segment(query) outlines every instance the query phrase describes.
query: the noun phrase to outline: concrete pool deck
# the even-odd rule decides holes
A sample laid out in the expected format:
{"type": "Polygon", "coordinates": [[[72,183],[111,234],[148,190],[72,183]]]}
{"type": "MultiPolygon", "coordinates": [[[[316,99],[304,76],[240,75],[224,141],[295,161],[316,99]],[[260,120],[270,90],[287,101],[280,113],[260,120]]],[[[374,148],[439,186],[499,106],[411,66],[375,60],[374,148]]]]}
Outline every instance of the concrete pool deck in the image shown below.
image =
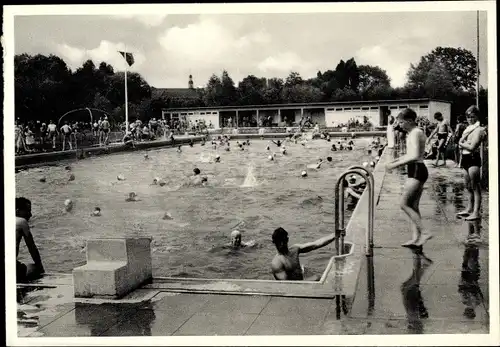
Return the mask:
{"type": "MultiPolygon", "coordinates": [[[[409,224],[399,207],[400,193],[404,178],[402,172],[383,173],[383,163],[391,158],[391,150],[387,149],[375,170],[375,246],[373,260],[368,262],[362,251],[355,254],[357,280],[352,288],[354,294],[350,312],[337,321],[335,298],[305,298],[259,295],[183,293],[167,291],[160,286],[148,285],[131,293],[117,303],[91,304],[73,299],[72,275],[48,276],[30,287],[17,307],[18,337],[136,336],[279,335],[409,334],[414,332],[407,328],[408,322],[400,286],[414,273],[414,259],[411,251],[399,246],[410,237],[409,224]]],[[[428,165],[430,174],[421,202],[421,212],[425,226],[436,235],[425,247],[425,255],[434,261],[421,278],[420,285],[421,296],[429,314],[428,318],[422,320],[423,334],[489,334],[488,237],[488,193],[483,194],[482,239],[478,240],[466,239],[470,228],[479,226],[455,218],[456,211],[462,208],[464,197],[460,169],[454,168],[450,161],[445,168],[434,168],[428,165]],[[480,274],[476,287],[482,295],[476,295],[474,302],[475,318],[464,317],[464,299],[458,291],[464,257],[472,249],[476,249],[476,258],[466,260],[473,263],[480,274]]],[[[350,224],[354,231],[346,236],[346,241],[353,241],[359,249],[363,249],[365,220],[356,217],[350,224]]]]}

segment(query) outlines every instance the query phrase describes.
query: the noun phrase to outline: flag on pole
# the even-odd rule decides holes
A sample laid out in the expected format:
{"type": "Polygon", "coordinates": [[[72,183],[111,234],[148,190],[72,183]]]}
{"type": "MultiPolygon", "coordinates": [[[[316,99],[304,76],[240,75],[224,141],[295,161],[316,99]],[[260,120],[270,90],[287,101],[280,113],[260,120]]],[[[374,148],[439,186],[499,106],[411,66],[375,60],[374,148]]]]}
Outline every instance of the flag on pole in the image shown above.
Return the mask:
{"type": "Polygon", "coordinates": [[[128,65],[131,66],[133,65],[135,61],[132,53],[126,53],[122,51],[119,51],[119,52],[125,59],[128,65]]]}

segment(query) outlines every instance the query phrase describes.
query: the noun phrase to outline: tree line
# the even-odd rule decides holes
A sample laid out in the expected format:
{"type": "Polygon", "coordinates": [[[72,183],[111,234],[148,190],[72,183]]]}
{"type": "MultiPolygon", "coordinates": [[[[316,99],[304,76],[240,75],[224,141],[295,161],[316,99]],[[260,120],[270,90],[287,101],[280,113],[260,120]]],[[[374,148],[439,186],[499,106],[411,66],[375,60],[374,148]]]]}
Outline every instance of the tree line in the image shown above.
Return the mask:
{"type": "MultiPolygon", "coordinates": [[[[153,89],[139,73],[128,72],[129,119],[147,119],[161,116],[161,110],[167,108],[225,106],[370,100],[391,100],[413,98],[432,98],[450,101],[452,105],[452,116],[456,117],[470,105],[475,103],[476,59],[470,51],[460,48],[438,47],[410,66],[407,76],[407,83],[402,87],[393,88],[386,71],[378,66],[358,65],[354,59],[341,60],[334,69],[317,72],[316,77],[305,79],[297,72],[291,72],[287,78],[260,78],[250,74],[236,85],[226,70],[220,76],[212,75],[204,88],[194,90],[190,96],[177,96],[166,93],[153,93],[153,89]]],[[[35,55],[21,54],[15,56],[15,116],[21,121],[39,121],[57,120],[65,113],[75,109],[89,107],[103,110],[116,122],[124,120],[124,72],[115,72],[111,65],[101,61],[98,67],[90,59],[73,72],[62,59],[54,55],[35,55]]],[[[482,113],[487,115],[487,90],[481,88],[479,94],[482,113]]]]}

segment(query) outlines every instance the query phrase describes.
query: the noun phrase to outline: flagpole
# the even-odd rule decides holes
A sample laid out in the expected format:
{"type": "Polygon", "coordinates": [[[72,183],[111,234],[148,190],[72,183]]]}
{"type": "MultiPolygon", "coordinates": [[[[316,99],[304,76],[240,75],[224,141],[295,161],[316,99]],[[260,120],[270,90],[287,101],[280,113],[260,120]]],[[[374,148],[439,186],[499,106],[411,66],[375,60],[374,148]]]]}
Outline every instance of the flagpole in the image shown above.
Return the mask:
{"type": "Polygon", "coordinates": [[[125,116],[126,128],[126,132],[129,131],[128,111],[128,97],[127,78],[127,73],[128,63],[126,58],[127,56],[127,51],[125,46],[124,59],[125,57],[125,70],[124,74],[125,90],[125,116]]]}
{"type": "Polygon", "coordinates": [[[479,76],[480,72],[479,65],[479,11],[477,11],[477,28],[476,26],[477,32],[477,60],[476,73],[477,77],[476,84],[476,105],[479,109],[479,87],[480,89],[479,80],[479,76]]]}
{"type": "MultiPolygon", "coordinates": [[[[477,11],[476,20],[477,45],[477,54],[476,61],[477,59],[476,70],[476,106],[479,110],[479,94],[480,88],[479,77],[480,73],[479,64],[479,56],[480,48],[479,43],[480,45],[479,38],[479,11],[477,11]]],[[[482,165],[481,164],[480,173],[480,179],[482,183],[484,176],[484,143],[482,140],[480,147],[480,157],[482,165]]]]}

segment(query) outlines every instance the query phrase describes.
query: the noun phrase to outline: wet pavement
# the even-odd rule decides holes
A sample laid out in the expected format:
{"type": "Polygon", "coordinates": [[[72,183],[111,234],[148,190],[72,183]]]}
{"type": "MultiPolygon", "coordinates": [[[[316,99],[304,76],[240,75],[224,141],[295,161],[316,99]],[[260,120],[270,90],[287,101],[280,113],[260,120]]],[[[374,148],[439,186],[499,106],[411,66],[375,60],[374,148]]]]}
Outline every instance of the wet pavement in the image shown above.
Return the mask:
{"type": "Polygon", "coordinates": [[[40,288],[24,293],[18,308],[18,336],[38,337],[81,336],[257,335],[415,334],[453,334],[457,333],[484,334],[489,332],[488,297],[488,193],[483,194],[483,217],[481,222],[466,222],[455,218],[455,213],[463,208],[465,197],[461,171],[450,162],[446,168],[429,168],[430,176],[421,200],[421,212],[425,227],[435,235],[424,247],[422,252],[402,248],[400,244],[410,239],[409,221],[399,208],[400,193],[404,182],[403,172],[395,172],[385,175],[375,214],[375,246],[373,258],[365,258],[361,266],[355,297],[349,314],[337,321],[335,300],[267,296],[172,293],[149,289],[138,290],[132,295],[137,301],[124,299],[124,303],[94,305],[74,302],[71,275],[54,277],[51,288],[40,288]],[[470,238],[472,231],[482,237],[470,238]],[[148,300],[140,302],[141,295],[148,296],[148,300]]]}

